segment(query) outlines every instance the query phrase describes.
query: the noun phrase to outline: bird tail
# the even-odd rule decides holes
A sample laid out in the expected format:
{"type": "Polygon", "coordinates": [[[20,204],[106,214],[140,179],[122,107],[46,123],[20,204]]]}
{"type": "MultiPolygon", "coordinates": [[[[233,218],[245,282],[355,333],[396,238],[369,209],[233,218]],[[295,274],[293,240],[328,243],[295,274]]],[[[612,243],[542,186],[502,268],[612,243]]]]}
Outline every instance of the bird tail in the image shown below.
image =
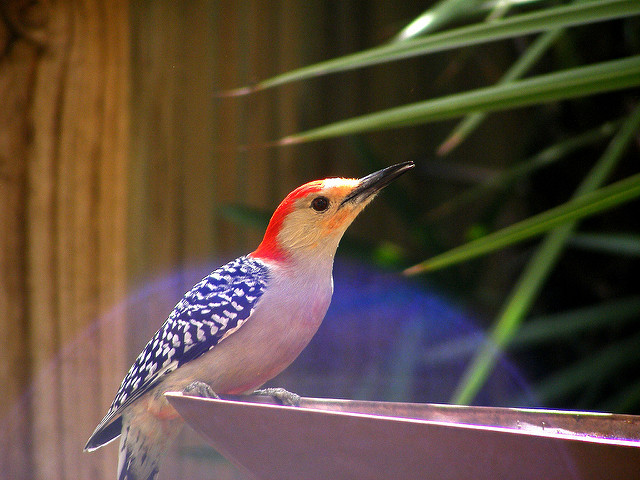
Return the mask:
{"type": "Polygon", "coordinates": [[[122,429],[119,449],[118,472],[118,480],[155,480],[158,474],[161,460],[165,457],[167,452],[173,441],[181,429],[182,422],[178,420],[162,420],[147,414],[143,422],[141,418],[124,419],[122,429]]]}

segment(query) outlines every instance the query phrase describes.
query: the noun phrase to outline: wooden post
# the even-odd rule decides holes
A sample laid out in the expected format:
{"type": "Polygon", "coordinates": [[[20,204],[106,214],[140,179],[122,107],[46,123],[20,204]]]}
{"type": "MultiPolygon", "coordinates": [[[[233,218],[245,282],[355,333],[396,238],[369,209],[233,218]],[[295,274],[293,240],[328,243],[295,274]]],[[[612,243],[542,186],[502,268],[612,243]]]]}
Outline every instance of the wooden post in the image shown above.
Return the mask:
{"type": "Polygon", "coordinates": [[[78,479],[114,479],[117,449],[112,448],[99,455],[82,454],[84,443],[110,403],[125,366],[124,317],[117,305],[124,300],[126,287],[126,170],[128,159],[128,108],[129,44],[128,1],[94,0],[79,2],[73,0],[46,2],[3,1],[0,28],[0,89],[3,107],[0,111],[0,151],[1,219],[0,324],[2,351],[9,354],[8,369],[0,369],[0,387],[4,414],[9,410],[16,434],[0,433],[0,467],[7,478],[78,479]]]}
{"type": "Polygon", "coordinates": [[[30,93],[27,81],[35,56],[32,45],[17,42],[8,49],[12,33],[9,25],[0,23],[0,51],[4,53],[0,61],[0,191],[0,333],[0,432],[0,471],[9,478],[27,478],[31,465],[30,453],[26,448],[30,441],[28,418],[29,405],[25,395],[29,382],[27,319],[26,272],[24,261],[26,246],[26,234],[24,226],[26,183],[26,140],[28,133],[28,125],[24,116],[14,116],[28,101],[30,93]]]}

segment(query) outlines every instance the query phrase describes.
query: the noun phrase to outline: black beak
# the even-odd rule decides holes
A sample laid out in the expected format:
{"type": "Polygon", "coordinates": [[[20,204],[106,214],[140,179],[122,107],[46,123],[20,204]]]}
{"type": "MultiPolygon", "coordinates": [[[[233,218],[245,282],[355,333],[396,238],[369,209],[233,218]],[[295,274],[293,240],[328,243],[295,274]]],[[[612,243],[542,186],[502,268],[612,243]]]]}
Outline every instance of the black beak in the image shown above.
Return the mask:
{"type": "Polygon", "coordinates": [[[415,166],[411,161],[394,165],[378,171],[361,178],[358,185],[342,202],[340,206],[350,202],[354,202],[359,203],[370,197],[378,192],[392,181],[415,166]]]}

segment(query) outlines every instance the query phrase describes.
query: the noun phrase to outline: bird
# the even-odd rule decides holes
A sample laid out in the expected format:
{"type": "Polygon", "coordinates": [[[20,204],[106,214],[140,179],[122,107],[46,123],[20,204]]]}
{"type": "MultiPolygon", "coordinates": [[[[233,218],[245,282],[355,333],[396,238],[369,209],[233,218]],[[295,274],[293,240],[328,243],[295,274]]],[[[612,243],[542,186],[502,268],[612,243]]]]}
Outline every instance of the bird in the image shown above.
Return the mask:
{"type": "MultiPolygon", "coordinates": [[[[109,409],[86,443],[84,451],[94,451],[119,437],[118,480],[153,480],[157,477],[162,459],[183,425],[183,421],[164,396],[165,392],[194,390],[210,396],[220,394],[242,395],[251,394],[290,365],[312,339],[327,312],[333,292],[333,263],[338,245],[346,229],[382,188],[414,166],[414,162],[403,162],[377,171],[361,178],[329,178],[308,182],[289,193],[276,209],[256,250],[216,269],[191,288],[177,304],[159,329],[140,353],[124,378],[109,409]]],[[[280,389],[267,389],[273,395],[289,393],[280,389]]]]}

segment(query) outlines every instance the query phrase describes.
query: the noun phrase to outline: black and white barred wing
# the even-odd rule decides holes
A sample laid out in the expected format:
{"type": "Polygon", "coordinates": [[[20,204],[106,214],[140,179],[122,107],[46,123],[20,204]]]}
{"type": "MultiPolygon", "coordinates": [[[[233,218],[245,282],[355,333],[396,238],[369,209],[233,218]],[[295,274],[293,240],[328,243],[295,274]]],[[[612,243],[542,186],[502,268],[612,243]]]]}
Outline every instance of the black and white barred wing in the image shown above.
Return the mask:
{"type": "Polygon", "coordinates": [[[141,352],[125,377],[107,414],[98,426],[87,444],[88,449],[96,448],[116,437],[120,432],[117,425],[110,426],[120,415],[123,409],[159,383],[162,377],[184,364],[198,357],[212,348],[228,333],[238,328],[249,318],[266,287],[268,279],[268,269],[261,261],[248,257],[241,257],[216,270],[196,284],[175,307],[165,322],[141,352]]]}

